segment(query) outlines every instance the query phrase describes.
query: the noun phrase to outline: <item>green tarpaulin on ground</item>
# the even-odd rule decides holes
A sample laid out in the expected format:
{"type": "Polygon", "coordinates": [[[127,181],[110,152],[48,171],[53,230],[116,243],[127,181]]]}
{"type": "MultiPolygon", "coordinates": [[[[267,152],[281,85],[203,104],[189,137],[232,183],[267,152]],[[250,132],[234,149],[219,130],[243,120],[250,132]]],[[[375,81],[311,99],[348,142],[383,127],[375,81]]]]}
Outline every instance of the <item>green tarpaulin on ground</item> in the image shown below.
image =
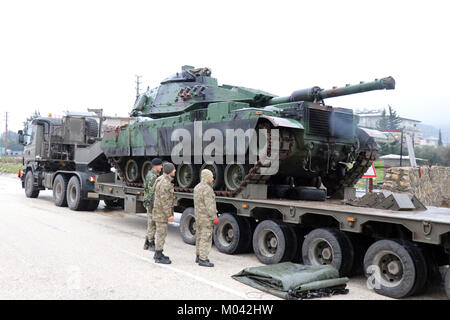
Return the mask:
{"type": "Polygon", "coordinates": [[[236,280],[260,290],[285,299],[301,299],[325,296],[341,293],[347,293],[346,284],[349,279],[345,277],[339,277],[338,271],[333,267],[329,265],[315,266],[296,264],[288,262],[257,267],[249,267],[232,276],[236,280]]]}

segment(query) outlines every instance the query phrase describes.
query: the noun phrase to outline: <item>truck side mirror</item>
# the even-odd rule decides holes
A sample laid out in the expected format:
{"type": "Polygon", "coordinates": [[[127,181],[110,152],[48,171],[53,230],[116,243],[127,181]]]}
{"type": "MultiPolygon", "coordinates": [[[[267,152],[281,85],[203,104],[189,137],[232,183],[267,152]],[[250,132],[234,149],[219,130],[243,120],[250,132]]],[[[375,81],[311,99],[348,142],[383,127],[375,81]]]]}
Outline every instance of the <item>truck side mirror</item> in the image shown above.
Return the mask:
{"type": "Polygon", "coordinates": [[[20,130],[18,132],[18,143],[23,145],[24,143],[24,137],[23,132],[24,131],[20,130]]]}

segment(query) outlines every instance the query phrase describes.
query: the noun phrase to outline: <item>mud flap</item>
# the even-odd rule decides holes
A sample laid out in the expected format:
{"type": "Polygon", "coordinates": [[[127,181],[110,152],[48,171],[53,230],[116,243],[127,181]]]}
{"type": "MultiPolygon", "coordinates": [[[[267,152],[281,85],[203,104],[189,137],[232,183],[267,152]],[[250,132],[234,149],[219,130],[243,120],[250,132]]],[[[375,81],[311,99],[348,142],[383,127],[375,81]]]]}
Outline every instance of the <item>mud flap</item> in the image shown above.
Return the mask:
{"type": "Polygon", "coordinates": [[[309,299],[318,297],[329,296],[336,294],[345,294],[349,292],[346,288],[346,283],[350,280],[346,277],[339,277],[338,271],[333,267],[329,265],[314,266],[297,264],[289,262],[282,263],[269,265],[258,267],[249,267],[232,276],[233,279],[257,289],[274,295],[281,298],[290,300],[299,299],[309,299]]]}

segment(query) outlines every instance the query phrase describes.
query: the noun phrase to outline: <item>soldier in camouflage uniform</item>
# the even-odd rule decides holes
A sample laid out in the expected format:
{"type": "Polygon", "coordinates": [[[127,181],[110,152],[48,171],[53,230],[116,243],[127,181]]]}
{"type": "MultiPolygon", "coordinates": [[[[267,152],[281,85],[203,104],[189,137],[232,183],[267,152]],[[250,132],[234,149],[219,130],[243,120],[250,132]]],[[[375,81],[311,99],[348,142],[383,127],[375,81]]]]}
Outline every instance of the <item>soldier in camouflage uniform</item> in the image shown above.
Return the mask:
{"type": "Polygon", "coordinates": [[[196,232],[197,236],[196,241],[196,250],[197,256],[196,261],[201,266],[212,267],[215,265],[209,261],[208,256],[211,249],[212,239],[213,225],[217,218],[217,211],[216,207],[215,194],[213,190],[213,183],[214,179],[211,170],[204,169],[201,173],[201,181],[194,189],[194,206],[195,210],[196,232]]]}
{"type": "Polygon", "coordinates": [[[153,200],[154,192],[154,185],[156,180],[160,174],[162,167],[162,160],[158,158],[152,159],[152,168],[147,174],[144,183],[144,206],[147,210],[148,218],[148,222],[147,233],[144,246],[144,250],[148,250],[155,251],[155,241],[154,243],[156,226],[151,216],[154,202],[153,200]]]}
{"type": "Polygon", "coordinates": [[[170,264],[171,262],[169,258],[162,253],[168,228],[168,219],[173,216],[174,200],[173,196],[174,192],[174,186],[172,182],[176,172],[175,167],[172,163],[166,162],[163,166],[163,175],[156,179],[154,190],[155,191],[154,198],[154,205],[152,213],[152,218],[156,226],[155,253],[154,258],[156,263],[170,264]]]}

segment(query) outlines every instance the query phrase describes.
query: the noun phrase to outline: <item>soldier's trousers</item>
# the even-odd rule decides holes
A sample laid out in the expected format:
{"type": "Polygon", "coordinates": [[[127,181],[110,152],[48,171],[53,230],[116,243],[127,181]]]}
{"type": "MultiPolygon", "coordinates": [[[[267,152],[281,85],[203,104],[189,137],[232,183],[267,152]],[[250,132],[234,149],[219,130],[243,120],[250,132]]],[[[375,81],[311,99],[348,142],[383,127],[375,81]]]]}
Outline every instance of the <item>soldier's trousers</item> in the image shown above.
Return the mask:
{"type": "Polygon", "coordinates": [[[167,234],[168,226],[168,222],[155,222],[156,229],[155,236],[155,247],[156,251],[162,251],[164,246],[165,241],[167,234]]]}
{"type": "Polygon", "coordinates": [[[147,233],[147,238],[149,242],[151,242],[155,240],[156,225],[154,221],[152,219],[152,208],[149,206],[146,207],[147,211],[148,220],[147,233]]]}
{"type": "Polygon", "coordinates": [[[209,221],[205,223],[201,223],[197,224],[196,235],[196,253],[202,261],[203,260],[207,260],[208,258],[209,253],[211,249],[212,243],[213,221],[209,221]]]}

